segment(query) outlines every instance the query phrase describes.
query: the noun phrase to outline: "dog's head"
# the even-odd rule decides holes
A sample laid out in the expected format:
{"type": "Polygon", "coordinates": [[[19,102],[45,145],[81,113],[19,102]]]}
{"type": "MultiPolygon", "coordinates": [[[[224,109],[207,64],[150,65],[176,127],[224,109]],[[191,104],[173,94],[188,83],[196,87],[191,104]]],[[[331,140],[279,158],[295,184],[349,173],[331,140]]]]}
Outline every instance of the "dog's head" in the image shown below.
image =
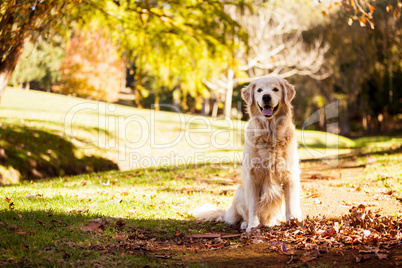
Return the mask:
{"type": "Polygon", "coordinates": [[[280,78],[273,78],[263,77],[256,80],[241,90],[242,97],[248,105],[250,116],[264,116],[267,120],[271,119],[281,112],[283,113],[289,111],[291,107],[291,102],[295,95],[295,88],[285,80],[280,78]]]}

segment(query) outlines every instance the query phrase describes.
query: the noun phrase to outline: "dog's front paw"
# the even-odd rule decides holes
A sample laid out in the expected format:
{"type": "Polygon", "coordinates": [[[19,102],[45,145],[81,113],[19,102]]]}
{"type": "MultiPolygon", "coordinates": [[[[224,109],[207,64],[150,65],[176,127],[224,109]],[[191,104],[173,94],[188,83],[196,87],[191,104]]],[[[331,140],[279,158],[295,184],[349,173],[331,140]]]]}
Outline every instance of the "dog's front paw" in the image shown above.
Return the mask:
{"type": "Polygon", "coordinates": [[[286,219],[287,217],[286,222],[290,222],[291,220],[302,221],[302,217],[301,212],[298,212],[298,213],[294,215],[290,215],[286,217],[286,219]]]}
{"type": "Polygon", "coordinates": [[[258,224],[250,225],[247,227],[246,232],[248,233],[253,232],[258,229],[264,226],[262,225],[264,224],[259,223],[258,224]]]}
{"type": "Polygon", "coordinates": [[[240,228],[241,230],[245,230],[247,227],[247,223],[248,222],[245,221],[241,222],[240,228]]]}

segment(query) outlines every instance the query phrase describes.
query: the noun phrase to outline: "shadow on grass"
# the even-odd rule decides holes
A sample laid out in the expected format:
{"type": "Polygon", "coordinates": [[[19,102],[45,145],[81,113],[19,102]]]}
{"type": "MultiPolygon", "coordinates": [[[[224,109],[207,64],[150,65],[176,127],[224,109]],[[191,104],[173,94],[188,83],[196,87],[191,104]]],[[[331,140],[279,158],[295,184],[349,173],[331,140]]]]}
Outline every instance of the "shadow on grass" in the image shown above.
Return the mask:
{"type": "MultiPolygon", "coordinates": [[[[185,266],[202,267],[206,266],[219,267],[283,267],[290,266],[307,267],[300,259],[305,253],[309,257],[308,250],[297,250],[292,254],[281,254],[277,251],[272,250],[272,245],[278,244],[277,240],[257,243],[241,242],[238,237],[239,231],[232,227],[217,223],[198,223],[193,220],[149,219],[134,219],[100,218],[95,214],[60,214],[49,211],[32,211],[0,210],[0,266],[19,267],[139,267],[146,265],[148,267],[185,266]],[[210,239],[186,238],[185,235],[194,233],[235,234],[235,238],[229,239],[210,239]],[[94,220],[101,225],[89,227],[94,220]]],[[[336,247],[325,252],[308,264],[315,266],[324,267],[340,266],[351,267],[363,267],[356,263],[356,257],[359,253],[359,248],[352,249],[336,247]]],[[[364,267],[396,267],[393,258],[381,259],[371,256],[369,262],[364,263],[364,267]]],[[[400,256],[401,250],[395,247],[390,250],[392,256],[400,256]]],[[[285,240],[288,250],[290,245],[289,240],[285,240]]]]}
{"type": "Polygon", "coordinates": [[[186,233],[191,234],[203,232],[238,232],[226,225],[217,223],[198,223],[193,220],[151,219],[133,219],[101,218],[101,215],[82,213],[74,213],[62,214],[51,211],[20,211],[19,210],[0,210],[0,266],[22,266],[27,267],[44,265],[48,267],[72,266],[89,267],[98,264],[102,267],[131,267],[154,263],[156,265],[158,261],[151,252],[168,244],[174,246],[186,233]],[[94,228],[84,229],[92,221],[100,222],[101,226],[94,228]]]}
{"type": "Polygon", "coordinates": [[[71,175],[75,175],[90,172],[104,171],[118,169],[117,164],[108,159],[96,156],[89,156],[79,157],[73,152],[77,149],[71,142],[56,134],[38,129],[21,126],[10,125],[3,123],[0,129],[0,146],[2,149],[0,152],[0,184],[13,183],[17,183],[23,180],[32,180],[58,176],[71,175]]]}
{"type": "Polygon", "coordinates": [[[335,159],[337,159],[345,161],[354,159],[357,157],[373,155],[384,155],[391,154],[402,153],[402,145],[392,148],[379,149],[375,151],[370,152],[366,152],[362,149],[353,149],[351,153],[341,154],[328,157],[318,158],[314,158],[304,159],[300,160],[301,163],[308,162],[314,162],[325,161],[335,159]]]}

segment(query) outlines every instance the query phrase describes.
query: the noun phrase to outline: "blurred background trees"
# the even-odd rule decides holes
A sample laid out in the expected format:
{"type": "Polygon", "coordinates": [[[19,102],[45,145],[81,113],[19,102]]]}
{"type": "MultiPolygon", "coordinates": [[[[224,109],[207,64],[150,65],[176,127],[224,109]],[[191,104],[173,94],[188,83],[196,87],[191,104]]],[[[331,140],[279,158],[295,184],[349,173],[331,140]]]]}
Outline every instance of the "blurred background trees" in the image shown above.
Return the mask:
{"type": "Polygon", "coordinates": [[[74,95],[112,102],[118,101],[119,92],[125,87],[125,67],[124,62],[119,55],[116,47],[107,34],[100,29],[90,29],[74,32],[69,43],[64,60],[61,63],[59,85],[53,87],[54,91],[74,95]]]}
{"type": "MultiPolygon", "coordinates": [[[[0,3],[0,92],[5,89],[4,84],[28,86],[107,101],[117,101],[121,90],[131,97],[131,101],[125,103],[139,107],[160,109],[160,104],[172,104],[185,111],[207,115],[245,118],[240,104],[240,88],[257,77],[268,75],[284,77],[296,85],[295,117],[299,127],[311,113],[335,101],[339,103],[340,134],[353,135],[396,129],[401,126],[401,88],[402,83],[401,4],[398,0],[365,1],[361,0],[327,1],[291,0],[281,1],[272,0],[250,1],[245,0],[207,1],[186,0],[146,1],[115,0],[103,1],[35,1],[6,0],[0,3]]],[[[325,117],[320,123],[311,127],[324,130],[325,117]]]]}
{"type": "MultiPolygon", "coordinates": [[[[307,106],[317,107],[338,100],[340,111],[340,133],[347,136],[351,133],[376,132],[383,131],[387,129],[396,129],[400,127],[402,106],[402,97],[400,88],[402,84],[402,46],[401,42],[402,34],[401,27],[402,20],[399,12],[401,6],[398,1],[377,1],[371,3],[371,7],[374,11],[369,24],[367,19],[362,21],[358,16],[354,22],[348,13],[343,11],[331,12],[325,20],[305,33],[306,36],[315,36],[321,33],[330,47],[325,56],[325,63],[332,73],[327,79],[313,83],[309,82],[310,92],[321,96],[318,100],[322,103],[313,105],[314,97],[307,106]]],[[[313,110],[309,109],[304,115],[298,114],[298,120],[302,120],[313,110]]]]}
{"type": "Polygon", "coordinates": [[[39,88],[50,91],[52,85],[60,80],[60,67],[65,55],[65,49],[64,42],[60,36],[53,36],[51,42],[47,41],[39,37],[35,44],[28,42],[11,77],[10,83],[14,86],[22,87],[29,89],[30,87],[39,88]],[[35,83],[32,86],[31,82],[35,83]]]}
{"type": "Polygon", "coordinates": [[[71,18],[70,14],[75,7],[76,9],[79,0],[68,1],[58,0],[50,0],[45,2],[36,0],[28,0],[24,1],[18,0],[5,0],[0,2],[0,98],[3,93],[20,58],[28,42],[38,40],[39,36],[45,38],[57,30],[61,31],[67,27],[71,22],[71,18]]]}

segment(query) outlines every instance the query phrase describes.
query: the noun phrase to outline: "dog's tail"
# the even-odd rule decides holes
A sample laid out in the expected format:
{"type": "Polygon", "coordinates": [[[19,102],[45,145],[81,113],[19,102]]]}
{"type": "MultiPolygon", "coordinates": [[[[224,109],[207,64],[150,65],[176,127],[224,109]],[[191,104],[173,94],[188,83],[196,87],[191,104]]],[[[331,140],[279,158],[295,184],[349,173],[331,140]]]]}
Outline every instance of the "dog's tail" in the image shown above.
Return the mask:
{"type": "Polygon", "coordinates": [[[215,206],[211,204],[206,204],[202,206],[197,208],[192,211],[192,215],[198,220],[208,221],[212,221],[225,222],[225,217],[226,211],[222,209],[219,209],[215,206]]]}

